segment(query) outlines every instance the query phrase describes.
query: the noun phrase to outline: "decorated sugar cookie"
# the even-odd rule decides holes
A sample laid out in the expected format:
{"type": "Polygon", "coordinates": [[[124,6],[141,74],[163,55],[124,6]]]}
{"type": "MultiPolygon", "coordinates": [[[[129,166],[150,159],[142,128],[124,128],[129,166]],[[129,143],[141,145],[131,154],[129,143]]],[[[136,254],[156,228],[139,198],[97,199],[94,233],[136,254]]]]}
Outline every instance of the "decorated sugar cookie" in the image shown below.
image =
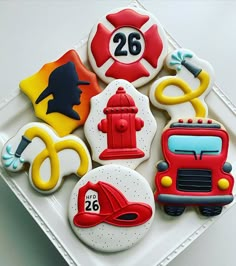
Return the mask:
{"type": "Polygon", "coordinates": [[[142,9],[128,7],[126,8],[113,10],[100,19],[98,23],[92,28],[88,41],[88,54],[90,63],[95,72],[104,82],[108,83],[116,79],[124,79],[132,83],[135,87],[139,87],[145,84],[155,77],[162,67],[164,59],[167,53],[167,49],[168,45],[165,33],[162,27],[155,17],[150,13],[142,9]]]}
{"type": "Polygon", "coordinates": [[[220,214],[223,206],[233,201],[232,191],[234,183],[234,179],[231,174],[232,166],[227,160],[229,137],[227,132],[221,124],[211,119],[205,118],[194,118],[190,119],[180,119],[176,121],[171,121],[163,131],[161,143],[164,159],[157,164],[157,173],[155,179],[156,187],[155,200],[163,206],[166,213],[173,216],[177,216],[182,214],[186,206],[191,205],[198,206],[201,214],[205,216],[212,216],[220,214]]]}
{"type": "Polygon", "coordinates": [[[184,49],[178,49],[167,55],[166,64],[167,68],[172,69],[176,71],[176,76],[165,76],[155,81],[151,87],[150,94],[150,99],[153,105],[161,109],[166,110],[172,119],[176,119],[184,117],[207,117],[208,109],[205,102],[205,98],[212,88],[214,81],[214,71],[209,63],[199,58],[191,51],[184,49]]]}
{"type": "Polygon", "coordinates": [[[76,235],[86,244],[92,248],[104,252],[115,252],[130,248],[143,238],[149,229],[153,220],[155,209],[153,195],[152,191],[148,183],[138,172],[122,166],[114,165],[105,165],[92,170],[83,177],[77,184],[73,190],[70,198],[69,207],[69,218],[71,226],[76,235]]]}
{"type": "Polygon", "coordinates": [[[36,74],[25,79],[20,82],[20,88],[29,98],[32,102],[36,116],[43,120],[53,127],[60,136],[65,136],[81,125],[83,125],[88,115],[90,107],[89,102],[91,97],[99,93],[101,90],[97,82],[95,74],[91,72],[84,66],[75,50],[70,50],[60,58],[57,61],[45,64],[36,74]]]}
{"type": "Polygon", "coordinates": [[[136,90],[132,84],[124,80],[115,80],[106,87],[103,92],[91,99],[91,110],[84,127],[86,137],[92,149],[93,159],[101,164],[108,164],[113,163],[127,166],[134,169],[143,161],[149,158],[151,143],[157,128],[155,119],[150,110],[148,98],[136,90]]]}
{"type": "Polygon", "coordinates": [[[65,137],[59,137],[51,127],[43,123],[38,123],[30,123],[21,128],[13,138],[12,138],[4,145],[1,157],[3,166],[9,171],[16,172],[22,170],[26,162],[30,164],[29,175],[29,179],[33,187],[38,191],[44,193],[51,193],[57,190],[62,185],[63,177],[73,173],[81,177],[87,173],[91,168],[91,159],[87,147],[81,139],[73,135],[69,135],[65,137]]]}

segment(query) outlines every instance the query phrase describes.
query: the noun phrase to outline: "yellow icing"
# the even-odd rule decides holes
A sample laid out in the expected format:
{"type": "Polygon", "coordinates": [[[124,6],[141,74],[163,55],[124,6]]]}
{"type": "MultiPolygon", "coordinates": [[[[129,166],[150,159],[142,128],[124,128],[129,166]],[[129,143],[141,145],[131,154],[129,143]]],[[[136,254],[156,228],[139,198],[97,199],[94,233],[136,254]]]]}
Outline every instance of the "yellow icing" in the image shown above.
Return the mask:
{"type": "Polygon", "coordinates": [[[168,176],[163,176],[165,177],[162,177],[161,181],[161,185],[165,187],[170,187],[172,184],[172,178],[168,176]]]}
{"type": "Polygon", "coordinates": [[[159,103],[167,105],[172,105],[184,103],[189,101],[192,105],[195,111],[195,116],[200,117],[205,117],[206,115],[206,110],[203,104],[199,98],[198,97],[203,94],[203,93],[208,87],[210,80],[209,74],[205,71],[203,69],[197,77],[200,81],[200,85],[194,91],[189,85],[189,84],[182,79],[178,77],[168,77],[170,78],[164,80],[158,84],[155,90],[155,98],[159,103]],[[184,92],[184,94],[180,96],[167,96],[163,93],[166,88],[172,85],[176,86],[179,88],[184,92]]]}
{"type": "Polygon", "coordinates": [[[84,124],[86,120],[90,110],[90,98],[96,95],[101,92],[101,90],[97,82],[96,75],[88,70],[83,64],[75,50],[71,50],[66,53],[60,58],[56,61],[45,64],[38,72],[20,82],[19,86],[22,92],[29,98],[33,105],[35,111],[35,115],[46,122],[54,128],[60,136],[66,136],[79,126],[84,124]],[[67,116],[61,113],[57,112],[47,113],[48,105],[49,100],[53,99],[52,95],[48,96],[39,103],[37,104],[35,103],[40,94],[48,87],[49,79],[50,75],[55,69],[64,64],[69,62],[73,62],[76,68],[80,80],[84,80],[90,82],[90,85],[80,85],[80,89],[84,92],[81,94],[80,101],[81,103],[73,106],[73,110],[79,114],[80,118],[79,120],[74,119],[67,116]]]}
{"type": "Polygon", "coordinates": [[[21,90],[27,95],[33,104],[36,116],[44,120],[53,127],[57,131],[60,136],[64,136],[70,133],[74,128],[78,127],[78,121],[64,115],[60,113],[56,112],[49,115],[47,114],[48,102],[54,96],[50,95],[43,100],[38,104],[35,103],[36,100],[41,93],[48,85],[48,79],[49,73],[53,71],[58,65],[52,62],[49,66],[49,63],[46,68],[44,68],[37,73],[26,79],[21,81],[20,86],[21,90]],[[63,125],[63,127],[60,126],[63,125]]]}
{"type": "Polygon", "coordinates": [[[81,162],[79,167],[77,170],[77,174],[82,177],[89,169],[89,159],[86,151],[82,144],[76,141],[71,139],[63,140],[56,142],[55,143],[53,139],[50,135],[45,129],[36,126],[30,128],[25,131],[24,136],[30,140],[36,137],[40,138],[44,142],[46,147],[36,156],[32,163],[31,174],[33,183],[38,189],[46,191],[51,190],[56,186],[59,180],[60,176],[60,164],[58,156],[58,152],[59,152],[65,149],[71,149],[77,152],[80,157],[81,162]],[[47,158],[50,160],[51,171],[51,175],[48,181],[43,180],[40,174],[40,168],[43,163],[47,158]]]}
{"type": "Polygon", "coordinates": [[[228,189],[229,187],[229,181],[227,179],[223,178],[222,178],[218,181],[218,185],[219,189],[224,190],[228,189]]]}

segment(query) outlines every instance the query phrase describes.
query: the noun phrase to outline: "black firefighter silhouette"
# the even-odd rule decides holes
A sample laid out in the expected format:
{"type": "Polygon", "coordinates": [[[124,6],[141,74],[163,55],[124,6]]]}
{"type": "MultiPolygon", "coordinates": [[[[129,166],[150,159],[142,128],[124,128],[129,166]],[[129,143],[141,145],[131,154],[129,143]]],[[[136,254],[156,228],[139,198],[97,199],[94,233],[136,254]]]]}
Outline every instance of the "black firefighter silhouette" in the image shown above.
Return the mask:
{"type": "Polygon", "coordinates": [[[48,87],[41,93],[35,102],[37,104],[43,100],[50,95],[53,95],[53,99],[49,100],[48,102],[47,115],[54,112],[58,112],[67,116],[73,119],[80,120],[80,116],[77,112],[73,110],[73,105],[80,105],[80,96],[82,92],[78,85],[87,85],[91,84],[87,81],[83,81],[79,80],[78,74],[77,74],[74,63],[70,62],[60,66],[53,71],[52,72],[49,77],[48,87]]]}

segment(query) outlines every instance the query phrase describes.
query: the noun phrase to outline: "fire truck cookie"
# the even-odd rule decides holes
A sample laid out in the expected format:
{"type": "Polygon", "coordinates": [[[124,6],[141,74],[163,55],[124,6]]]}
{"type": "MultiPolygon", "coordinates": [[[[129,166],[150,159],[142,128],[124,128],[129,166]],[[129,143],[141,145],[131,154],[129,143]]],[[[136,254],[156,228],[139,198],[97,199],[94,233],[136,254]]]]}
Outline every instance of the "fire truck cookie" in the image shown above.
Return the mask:
{"type": "Polygon", "coordinates": [[[30,163],[29,174],[29,180],[34,189],[42,193],[46,194],[54,192],[62,185],[63,177],[67,176],[70,174],[75,174],[80,177],[86,174],[91,169],[92,165],[89,152],[85,144],[80,138],[73,135],[69,135],[64,137],[59,137],[51,127],[44,123],[33,122],[26,125],[21,128],[14,137],[7,141],[3,148],[1,157],[4,168],[12,172],[17,172],[24,169],[26,163],[30,163]]]}
{"type": "Polygon", "coordinates": [[[143,238],[148,231],[153,221],[155,210],[155,205],[152,191],[147,181],[137,172],[124,166],[112,165],[101,166],[92,170],[84,176],[76,185],[71,194],[69,205],[69,220],[72,228],[78,238],[90,247],[96,250],[104,252],[115,252],[130,248],[143,238]]]}
{"type": "Polygon", "coordinates": [[[232,166],[227,160],[229,140],[228,134],[222,125],[216,121],[206,118],[195,118],[193,119],[180,119],[174,122],[172,120],[163,131],[161,142],[164,160],[157,163],[157,173],[155,179],[156,188],[155,199],[158,203],[162,205],[166,213],[173,216],[180,216],[184,211],[187,205],[198,206],[201,214],[205,216],[212,216],[220,214],[223,206],[233,201],[232,191],[234,183],[234,179],[231,174],[232,166]]]}
{"type": "Polygon", "coordinates": [[[137,91],[133,85],[127,81],[123,80],[115,80],[108,85],[103,91],[103,92],[91,99],[91,110],[84,126],[85,135],[91,147],[93,160],[101,164],[109,164],[114,163],[129,167],[133,169],[137,167],[140,163],[149,158],[150,152],[150,147],[157,128],[156,121],[150,110],[149,101],[148,97],[137,91]]]}
{"type": "Polygon", "coordinates": [[[164,76],[154,82],[151,87],[150,92],[150,99],[153,105],[168,112],[172,120],[175,120],[183,117],[183,113],[187,117],[207,117],[208,111],[207,105],[205,102],[205,98],[212,88],[214,81],[214,71],[211,65],[207,62],[197,57],[193,52],[186,49],[178,49],[171,52],[167,57],[165,62],[168,69],[173,70],[177,72],[175,76],[164,76]]]}
{"type": "Polygon", "coordinates": [[[109,83],[115,79],[124,79],[130,82],[136,87],[140,87],[148,82],[156,76],[163,66],[163,62],[167,54],[168,45],[166,36],[162,27],[155,17],[150,13],[140,8],[129,7],[127,8],[117,9],[110,12],[100,19],[98,23],[92,28],[88,41],[88,55],[90,63],[94,71],[105,83],[109,83]]]}
{"type": "Polygon", "coordinates": [[[75,50],[70,50],[56,61],[45,64],[37,73],[25,79],[20,82],[20,88],[29,98],[33,105],[37,117],[43,120],[55,129],[60,136],[64,136],[70,133],[78,127],[84,124],[89,112],[90,108],[89,102],[91,97],[97,94],[101,91],[97,81],[96,75],[87,69],[82,62],[79,56],[75,50]]]}

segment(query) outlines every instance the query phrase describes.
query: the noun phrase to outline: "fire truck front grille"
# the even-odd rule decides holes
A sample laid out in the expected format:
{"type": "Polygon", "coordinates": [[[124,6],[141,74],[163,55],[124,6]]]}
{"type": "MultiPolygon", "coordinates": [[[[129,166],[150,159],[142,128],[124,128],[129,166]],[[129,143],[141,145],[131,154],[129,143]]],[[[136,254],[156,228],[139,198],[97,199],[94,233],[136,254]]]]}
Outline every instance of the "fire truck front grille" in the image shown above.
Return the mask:
{"type": "Polygon", "coordinates": [[[198,192],[210,192],[212,188],[212,175],[210,170],[194,169],[179,169],[177,175],[177,190],[181,191],[198,192]]]}

